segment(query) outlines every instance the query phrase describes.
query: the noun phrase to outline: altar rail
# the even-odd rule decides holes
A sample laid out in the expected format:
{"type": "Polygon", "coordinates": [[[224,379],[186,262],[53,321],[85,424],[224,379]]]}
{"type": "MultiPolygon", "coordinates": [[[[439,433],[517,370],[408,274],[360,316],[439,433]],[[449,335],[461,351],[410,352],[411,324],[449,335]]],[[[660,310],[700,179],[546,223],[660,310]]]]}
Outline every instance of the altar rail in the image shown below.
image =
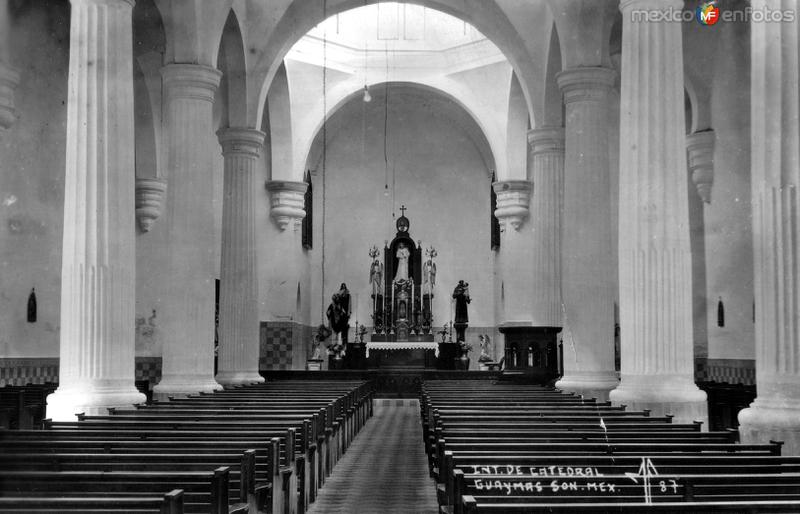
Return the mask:
{"type": "Polygon", "coordinates": [[[422,381],[441,380],[460,380],[493,381],[500,379],[501,371],[455,371],[433,370],[358,370],[324,371],[294,371],[286,370],[266,371],[262,370],[261,374],[269,380],[302,380],[306,381],[343,379],[352,380],[371,380],[373,384],[376,398],[419,398],[422,381]]]}

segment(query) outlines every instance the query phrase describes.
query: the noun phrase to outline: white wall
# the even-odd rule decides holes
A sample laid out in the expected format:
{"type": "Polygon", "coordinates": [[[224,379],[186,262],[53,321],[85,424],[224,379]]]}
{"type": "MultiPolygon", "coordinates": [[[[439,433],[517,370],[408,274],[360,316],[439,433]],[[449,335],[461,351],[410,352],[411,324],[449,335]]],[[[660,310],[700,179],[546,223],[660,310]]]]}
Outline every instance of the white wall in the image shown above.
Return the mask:
{"type": "Polygon", "coordinates": [[[706,204],[705,213],[709,359],[753,359],[755,355],[753,312],[753,264],[750,180],[750,98],[748,85],[750,81],[749,30],[744,23],[728,23],[720,27],[720,47],[726,51],[716,53],[711,107],[712,125],[716,135],[714,158],[714,181],[710,204],[706,204]],[[721,296],[725,307],[725,327],[717,327],[717,304],[721,296]],[[732,84],[745,85],[731,88],[732,84]]]}
{"type": "Polygon", "coordinates": [[[384,196],[385,172],[383,147],[384,99],[382,90],[374,91],[372,103],[366,104],[358,99],[344,106],[330,121],[328,132],[324,208],[321,163],[309,164],[317,168],[314,190],[314,218],[315,244],[312,254],[312,321],[318,324],[322,307],[327,307],[331,296],[344,281],[354,297],[358,294],[358,309],[351,321],[369,324],[369,249],[373,244],[383,248],[384,241],[393,239],[396,232],[392,212],[399,216],[401,204],[409,208],[405,215],[411,220],[410,235],[426,247],[433,245],[438,251],[437,265],[438,271],[434,309],[434,325],[438,327],[451,319],[450,299],[457,280],[464,279],[471,284],[470,326],[494,326],[494,302],[493,253],[490,248],[490,163],[484,162],[476,145],[486,145],[486,141],[475,141],[462,126],[472,122],[459,107],[437,95],[407,87],[392,87],[390,91],[388,132],[389,196],[384,196]],[[317,284],[323,284],[321,268],[324,236],[325,284],[321,292],[317,284]],[[326,232],[322,235],[323,212],[326,232]]]}
{"type": "Polygon", "coordinates": [[[35,6],[26,6],[21,17],[12,20],[12,59],[22,77],[15,98],[18,120],[10,129],[0,134],[0,357],[57,357],[59,352],[60,303],[62,228],[65,162],[66,116],[69,26],[67,3],[43,2],[35,6]],[[27,299],[32,287],[36,288],[38,319],[36,323],[26,322],[27,299]]]}

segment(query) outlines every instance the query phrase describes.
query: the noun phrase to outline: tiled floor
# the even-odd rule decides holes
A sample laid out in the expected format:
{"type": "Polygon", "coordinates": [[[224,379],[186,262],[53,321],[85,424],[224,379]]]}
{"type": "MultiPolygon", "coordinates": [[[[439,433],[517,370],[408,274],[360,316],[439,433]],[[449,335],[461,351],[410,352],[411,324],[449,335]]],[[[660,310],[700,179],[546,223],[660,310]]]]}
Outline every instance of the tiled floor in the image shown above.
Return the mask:
{"type": "Polygon", "coordinates": [[[375,408],[373,416],[359,434],[326,482],[317,499],[310,509],[311,514],[346,513],[380,514],[387,513],[415,513],[436,514],[438,510],[436,498],[435,486],[429,476],[422,437],[418,403],[400,400],[390,400],[386,406],[386,400],[376,400],[380,405],[375,408]]]}

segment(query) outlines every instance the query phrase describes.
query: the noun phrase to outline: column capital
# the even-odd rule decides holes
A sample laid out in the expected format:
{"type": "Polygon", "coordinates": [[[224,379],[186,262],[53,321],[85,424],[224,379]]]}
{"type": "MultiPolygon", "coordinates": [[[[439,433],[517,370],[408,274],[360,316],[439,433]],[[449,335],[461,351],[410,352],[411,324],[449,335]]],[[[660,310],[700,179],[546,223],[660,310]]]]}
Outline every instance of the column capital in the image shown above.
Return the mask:
{"type": "Polygon", "coordinates": [[[528,130],[527,136],[528,142],[532,155],[536,155],[544,153],[563,153],[565,150],[565,132],[563,127],[543,127],[535,129],[528,130]]]}
{"type": "Polygon", "coordinates": [[[600,67],[577,67],[561,71],[556,76],[557,83],[564,97],[564,104],[581,101],[604,101],[616,81],[616,72],[610,68],[600,67]]]}
{"type": "Polygon", "coordinates": [[[215,93],[219,85],[223,73],[215,68],[197,64],[168,64],[161,68],[161,73],[166,95],[178,98],[189,98],[213,102],[215,93]]]}
{"type": "Polygon", "coordinates": [[[703,202],[707,203],[711,203],[711,193],[714,176],[714,164],[713,160],[715,144],[715,132],[712,130],[708,130],[691,134],[686,137],[686,142],[688,157],[688,168],[691,173],[691,177],[703,202]]]}
{"type": "Polygon", "coordinates": [[[282,181],[267,181],[266,188],[270,192],[271,208],[270,215],[278,225],[282,232],[291,224],[294,230],[298,229],[306,214],[304,208],[307,185],[305,182],[282,181]]]}
{"type": "Polygon", "coordinates": [[[625,14],[635,9],[661,10],[674,9],[682,9],[684,5],[684,0],[620,0],[620,11],[625,14]]]}
{"type": "Polygon", "coordinates": [[[135,201],[136,217],[142,232],[148,232],[154,223],[160,216],[167,187],[167,181],[161,178],[154,177],[150,178],[136,178],[136,186],[135,201]]]}
{"type": "Polygon", "coordinates": [[[14,92],[20,81],[20,73],[6,64],[0,62],[0,129],[8,129],[16,120],[16,116],[14,98],[14,92]]]}
{"type": "Polygon", "coordinates": [[[497,208],[494,213],[500,222],[501,228],[505,230],[506,226],[511,226],[514,230],[518,230],[529,214],[529,208],[530,198],[533,187],[532,181],[524,180],[511,180],[507,181],[498,181],[493,184],[493,188],[497,197],[497,208]]]}
{"type": "Polygon", "coordinates": [[[223,156],[234,155],[240,155],[249,156],[255,158],[259,157],[266,135],[265,133],[259,130],[245,127],[230,127],[228,128],[223,128],[217,131],[218,139],[222,147],[223,156]]]}

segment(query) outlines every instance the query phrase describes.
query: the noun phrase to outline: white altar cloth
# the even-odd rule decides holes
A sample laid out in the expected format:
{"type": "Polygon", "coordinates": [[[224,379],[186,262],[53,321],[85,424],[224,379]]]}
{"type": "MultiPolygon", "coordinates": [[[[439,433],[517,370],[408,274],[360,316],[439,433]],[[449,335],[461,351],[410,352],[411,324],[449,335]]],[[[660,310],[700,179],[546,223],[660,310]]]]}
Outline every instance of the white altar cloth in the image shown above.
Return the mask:
{"type": "Polygon", "coordinates": [[[438,357],[439,351],[438,342],[407,342],[370,342],[366,343],[366,357],[369,357],[370,349],[379,350],[394,350],[417,349],[431,349],[435,350],[435,356],[438,357]]]}

